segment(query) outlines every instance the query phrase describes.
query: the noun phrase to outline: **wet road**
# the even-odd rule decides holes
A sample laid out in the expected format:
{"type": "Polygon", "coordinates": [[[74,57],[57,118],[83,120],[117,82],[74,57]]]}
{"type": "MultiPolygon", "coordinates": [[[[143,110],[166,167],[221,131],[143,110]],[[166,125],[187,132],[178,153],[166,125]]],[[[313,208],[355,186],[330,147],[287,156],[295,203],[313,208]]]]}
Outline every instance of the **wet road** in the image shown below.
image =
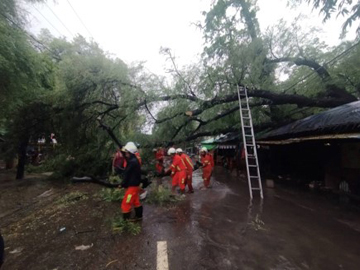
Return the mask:
{"type": "MultiPolygon", "coordinates": [[[[109,203],[98,199],[99,186],[87,184],[55,187],[51,181],[30,180],[22,182],[0,181],[0,189],[6,187],[7,191],[0,196],[0,225],[8,249],[4,269],[34,269],[83,270],[116,269],[127,270],[156,269],[160,270],[245,269],[360,269],[360,215],[358,211],[343,207],[315,194],[298,190],[278,188],[264,190],[265,198],[262,204],[257,195],[250,205],[247,184],[217,167],[212,182],[213,187],[208,190],[198,190],[202,183],[199,170],[194,175],[195,193],[186,195],[184,200],[171,207],[163,207],[145,204],[141,234],[135,235],[113,233],[110,229],[110,222],[114,215],[119,214],[119,202],[109,203]],[[55,202],[64,195],[74,191],[88,194],[88,198],[66,208],[58,208],[55,202]],[[74,246],[93,245],[90,249],[83,251],[75,251],[74,246]],[[53,189],[53,195],[40,200],[39,195],[53,189]],[[24,249],[20,254],[10,254],[18,248],[24,249]],[[88,233],[77,234],[77,230],[86,230],[92,228],[88,233]],[[59,227],[66,227],[66,231],[59,234],[59,227]],[[159,262],[164,264],[158,269],[159,262]],[[162,252],[158,252],[159,246],[162,252]]],[[[165,177],[164,182],[169,183],[165,177]]]]}
{"type": "Polygon", "coordinates": [[[140,258],[148,262],[147,267],[138,269],[156,269],[156,241],[167,241],[169,269],[360,269],[360,231],[358,227],[358,213],[347,213],[333,206],[329,203],[320,201],[317,195],[307,199],[295,192],[294,194],[275,189],[265,189],[265,201],[255,200],[250,204],[247,187],[245,183],[222,170],[218,169],[212,180],[213,188],[208,190],[199,190],[201,183],[200,171],[194,174],[196,193],[187,196],[186,200],[166,213],[153,213],[144,219],[142,237],[148,241],[148,247],[143,250],[140,258]]]}

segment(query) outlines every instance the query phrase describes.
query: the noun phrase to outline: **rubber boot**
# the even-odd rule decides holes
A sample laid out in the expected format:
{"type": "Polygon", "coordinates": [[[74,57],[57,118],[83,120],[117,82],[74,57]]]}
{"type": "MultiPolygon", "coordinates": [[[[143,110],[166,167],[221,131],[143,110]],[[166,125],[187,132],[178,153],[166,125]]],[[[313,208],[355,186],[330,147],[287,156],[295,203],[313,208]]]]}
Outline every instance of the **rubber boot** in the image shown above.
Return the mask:
{"type": "Polygon", "coordinates": [[[130,220],[131,212],[127,213],[123,213],[123,220],[130,220]]]}
{"type": "Polygon", "coordinates": [[[135,208],[135,219],[138,220],[142,220],[143,214],[143,206],[138,206],[140,207],[135,208]]]}

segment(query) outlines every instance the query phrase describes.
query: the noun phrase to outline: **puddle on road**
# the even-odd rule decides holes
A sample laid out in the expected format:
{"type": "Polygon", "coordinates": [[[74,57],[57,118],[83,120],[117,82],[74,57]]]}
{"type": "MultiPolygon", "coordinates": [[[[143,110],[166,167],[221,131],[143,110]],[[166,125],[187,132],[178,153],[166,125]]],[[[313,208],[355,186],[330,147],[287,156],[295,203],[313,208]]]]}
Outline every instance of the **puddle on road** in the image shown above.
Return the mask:
{"type": "Polygon", "coordinates": [[[356,252],[360,247],[360,242],[353,240],[360,236],[356,231],[350,231],[349,224],[340,224],[339,221],[326,218],[317,211],[311,211],[301,201],[296,203],[289,203],[285,200],[276,199],[274,191],[265,193],[269,196],[262,200],[256,197],[250,202],[247,185],[236,178],[223,173],[217,173],[211,180],[212,188],[207,190],[198,190],[203,185],[200,170],[194,173],[193,178],[194,194],[188,195],[186,201],[180,204],[183,234],[190,236],[192,244],[186,250],[201,269],[216,265],[217,269],[272,269],[276,270],[285,269],[358,269],[353,266],[360,262],[360,258],[356,256],[356,252]]]}

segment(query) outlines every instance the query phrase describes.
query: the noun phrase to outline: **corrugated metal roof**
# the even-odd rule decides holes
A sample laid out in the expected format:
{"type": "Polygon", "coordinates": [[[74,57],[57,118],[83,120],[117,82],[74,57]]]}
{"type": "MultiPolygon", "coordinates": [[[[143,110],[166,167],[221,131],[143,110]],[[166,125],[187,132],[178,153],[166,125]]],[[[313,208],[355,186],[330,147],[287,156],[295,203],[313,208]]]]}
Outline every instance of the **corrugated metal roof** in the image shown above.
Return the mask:
{"type": "Polygon", "coordinates": [[[356,101],[313,115],[269,132],[262,136],[261,135],[261,140],[265,140],[284,139],[288,138],[321,135],[326,135],[344,133],[360,132],[360,101],[356,101]]]}
{"type": "Polygon", "coordinates": [[[348,134],[340,134],[328,135],[312,136],[296,138],[292,138],[281,140],[260,140],[256,142],[257,144],[268,145],[282,145],[287,144],[298,143],[306,141],[324,140],[328,140],[349,139],[360,139],[360,133],[352,133],[348,134]]]}

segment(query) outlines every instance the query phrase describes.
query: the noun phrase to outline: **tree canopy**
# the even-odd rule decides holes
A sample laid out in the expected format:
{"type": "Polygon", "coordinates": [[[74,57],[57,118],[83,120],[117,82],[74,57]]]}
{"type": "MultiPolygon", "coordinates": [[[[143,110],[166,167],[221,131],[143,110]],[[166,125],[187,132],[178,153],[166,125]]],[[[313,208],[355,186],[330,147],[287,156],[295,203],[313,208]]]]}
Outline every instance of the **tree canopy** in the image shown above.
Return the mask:
{"type": "Polygon", "coordinates": [[[36,38],[23,29],[23,19],[14,0],[5,0],[0,4],[0,135],[6,140],[4,151],[9,156],[22,152],[29,142],[41,134],[56,133],[61,143],[61,151],[72,156],[90,156],[92,160],[106,160],[114,149],[114,140],[119,146],[122,142],[133,140],[148,146],[160,145],[170,141],[177,142],[192,141],[205,136],[240,130],[237,89],[240,85],[248,87],[254,123],[257,132],[279,126],[327,108],[338,106],[358,99],[360,95],[360,52],[359,43],[346,41],[335,47],[330,47],[317,37],[318,28],[303,29],[300,16],[290,23],[283,20],[262,32],[257,17],[258,7],[255,0],[215,0],[209,11],[203,13],[204,21],[198,25],[203,31],[205,46],[199,63],[180,69],[170,48],[161,48],[161,52],[173,66],[170,71],[171,83],[159,76],[146,72],[141,63],[129,65],[103,51],[98,44],[79,35],[72,40],[54,37],[45,29],[36,38]],[[145,134],[145,129],[152,128],[152,134],[145,134]]]}
{"type": "MultiPolygon", "coordinates": [[[[355,22],[359,21],[360,17],[360,1],[342,0],[291,0],[289,1],[296,4],[300,3],[305,2],[312,5],[314,9],[317,9],[323,16],[323,21],[325,22],[333,16],[333,15],[345,17],[345,21],[342,27],[342,36],[345,36],[347,31],[355,22]]],[[[360,22],[356,30],[358,37],[360,34],[360,22]]]]}

